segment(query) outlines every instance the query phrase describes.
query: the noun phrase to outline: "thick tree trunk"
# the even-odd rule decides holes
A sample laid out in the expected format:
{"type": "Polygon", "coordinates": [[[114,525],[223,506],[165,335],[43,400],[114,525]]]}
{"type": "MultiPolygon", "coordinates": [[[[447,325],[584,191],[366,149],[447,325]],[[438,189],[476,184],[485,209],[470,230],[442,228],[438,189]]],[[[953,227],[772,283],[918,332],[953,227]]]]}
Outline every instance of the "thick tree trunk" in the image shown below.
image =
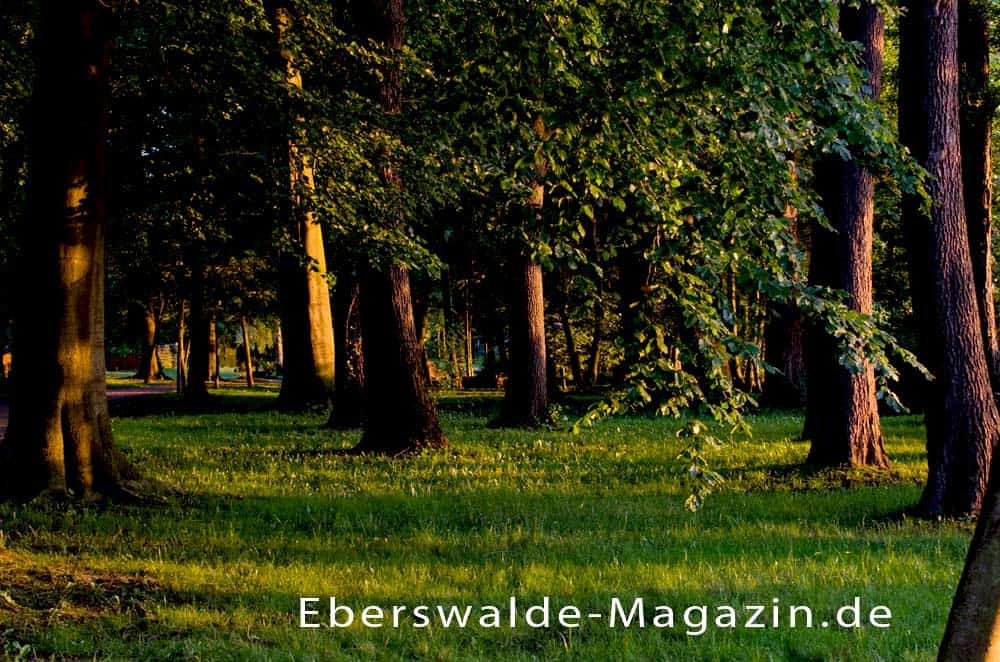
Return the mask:
{"type": "MultiPolygon", "coordinates": [[[[416,332],[408,271],[400,264],[366,268],[361,283],[361,316],[365,374],[365,430],[355,451],[394,454],[447,446],[447,441],[440,428],[426,374],[426,356],[416,332]]],[[[375,42],[385,49],[388,56],[381,67],[378,89],[380,105],[385,113],[397,116],[402,110],[402,74],[397,55],[403,50],[403,0],[373,0],[359,6],[358,18],[375,42]]],[[[380,169],[383,182],[401,192],[404,184],[390,153],[380,169]]],[[[401,206],[387,222],[398,229],[405,222],[401,206]]]]}
{"type": "Polygon", "coordinates": [[[919,324],[921,357],[936,377],[930,388],[926,417],[929,475],[920,506],[927,514],[960,516],[978,513],[982,501],[991,455],[1000,430],[1000,419],[992,392],[986,358],[967,231],[963,193],[959,131],[957,32],[957,0],[925,2],[909,1],[901,25],[900,68],[900,132],[904,143],[929,173],[928,190],[933,204],[930,221],[921,213],[919,200],[909,196],[904,199],[903,222],[910,255],[910,276],[914,310],[919,324]]]}
{"type": "Polygon", "coordinates": [[[111,13],[107,6],[97,1],[76,0],[71,2],[42,4],[39,27],[39,60],[34,94],[31,203],[30,214],[23,225],[20,277],[32,287],[22,289],[17,308],[16,383],[8,431],[0,452],[0,485],[5,492],[30,496],[45,491],[67,493],[89,499],[121,492],[123,481],[136,475],[113,445],[105,385],[104,328],[104,158],[107,123],[107,73],[111,44],[110,31],[111,13]]]}
{"type": "MultiPolygon", "coordinates": [[[[997,390],[996,328],[993,319],[991,235],[991,176],[990,143],[994,106],[988,92],[989,70],[989,18],[987,2],[966,0],[959,3],[959,56],[962,81],[961,127],[965,205],[984,342],[995,394],[997,390]]],[[[1000,464],[994,462],[988,488],[939,652],[939,659],[945,662],[962,662],[1000,659],[1000,515],[1000,464]]]]}
{"type": "Polygon", "coordinates": [[[424,370],[420,367],[425,355],[416,335],[407,269],[394,264],[383,271],[365,273],[361,291],[361,316],[365,374],[365,430],[355,451],[382,453],[394,455],[422,449],[447,446],[447,442],[440,428],[424,370]]]}
{"type": "Polygon", "coordinates": [[[966,559],[963,572],[949,616],[938,659],[942,662],[964,662],[1000,659],[1000,550],[1000,472],[994,467],[977,525],[966,559]]]}
{"type": "MultiPolygon", "coordinates": [[[[809,428],[805,431],[812,441],[808,462],[822,466],[852,465],[885,467],[890,462],[884,448],[878,412],[874,371],[869,363],[855,373],[839,364],[836,342],[824,329],[809,325],[806,338],[806,365],[808,377],[807,413],[809,428]]],[[[810,283],[845,290],[849,306],[858,313],[871,314],[873,310],[872,274],[872,255],[874,200],[874,178],[871,172],[855,163],[832,156],[824,158],[817,171],[823,204],[832,232],[815,223],[810,268],[810,283]]],[[[841,6],[840,29],[845,39],[862,43],[865,68],[868,72],[870,96],[877,99],[880,89],[885,22],[874,4],[863,3],[860,7],[841,6]]]]}
{"type": "Polygon", "coordinates": [[[990,92],[990,77],[989,62],[990,52],[989,3],[982,0],[964,0],[959,3],[960,128],[963,182],[966,218],[984,346],[994,394],[1000,391],[1000,344],[998,340],[994,299],[992,241],[992,127],[995,104],[990,92]]]}
{"type": "Polygon", "coordinates": [[[254,370],[247,320],[246,316],[241,316],[240,320],[243,343],[244,361],[246,369],[246,384],[248,388],[254,388],[255,385],[254,370]]]}
{"type": "Polygon", "coordinates": [[[337,429],[347,429],[359,427],[363,424],[364,368],[359,309],[359,287],[356,279],[347,274],[341,274],[338,279],[334,300],[334,330],[336,363],[335,372],[335,391],[333,401],[333,407],[326,426],[337,429]]]}
{"type": "MultiPolygon", "coordinates": [[[[314,212],[307,209],[314,189],[313,169],[309,155],[303,151],[290,133],[288,139],[281,147],[287,164],[289,199],[286,207],[292,228],[293,250],[286,251],[281,260],[279,289],[283,341],[283,376],[279,399],[280,407],[294,409],[317,405],[329,406],[333,393],[334,383],[333,326],[322,228],[314,212]]],[[[290,87],[302,89],[302,78],[295,64],[293,54],[286,44],[292,21],[291,13],[282,0],[275,0],[271,5],[279,54],[286,71],[286,81],[290,87]]]]}
{"type": "Polygon", "coordinates": [[[542,267],[526,256],[517,256],[509,266],[511,278],[509,310],[510,326],[510,344],[509,371],[499,423],[503,425],[531,427],[543,424],[546,419],[548,406],[547,375],[542,267]]]}

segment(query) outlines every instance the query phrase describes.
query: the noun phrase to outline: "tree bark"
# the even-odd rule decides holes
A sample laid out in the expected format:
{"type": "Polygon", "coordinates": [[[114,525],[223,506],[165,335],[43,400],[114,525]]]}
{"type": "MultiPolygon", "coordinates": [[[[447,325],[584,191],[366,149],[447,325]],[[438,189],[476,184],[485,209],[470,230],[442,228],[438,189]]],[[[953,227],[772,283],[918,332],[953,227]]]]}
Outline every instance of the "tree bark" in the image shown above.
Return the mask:
{"type": "Polygon", "coordinates": [[[147,385],[154,379],[162,379],[162,372],[156,350],[156,335],[158,323],[157,308],[154,301],[150,299],[143,308],[144,324],[144,330],[143,343],[139,366],[135,378],[143,380],[147,385]]]}
{"type": "Polygon", "coordinates": [[[911,195],[904,198],[903,225],[910,256],[911,291],[920,334],[921,359],[937,377],[930,387],[926,417],[929,476],[919,507],[927,514],[960,516],[978,513],[982,502],[991,455],[1000,429],[1000,419],[992,392],[984,345],[966,224],[960,147],[957,39],[958,10],[956,0],[921,2],[910,0],[901,23],[899,116],[902,141],[929,173],[928,190],[932,203],[930,220],[921,212],[920,201],[911,195]]]}
{"type": "Polygon", "coordinates": [[[254,388],[255,385],[254,370],[247,320],[245,316],[241,316],[240,320],[241,328],[241,332],[243,339],[244,360],[246,369],[246,384],[248,388],[254,388]]]}
{"type": "Polygon", "coordinates": [[[38,35],[39,59],[34,93],[30,214],[21,227],[22,257],[20,274],[32,287],[22,289],[17,305],[16,371],[20,365],[12,403],[10,425],[0,451],[0,484],[5,492],[29,496],[41,492],[69,493],[90,500],[121,492],[125,480],[138,477],[113,444],[105,387],[104,326],[105,139],[107,130],[107,77],[111,40],[109,7],[97,1],[78,1],[42,4],[38,35]]]}
{"type": "Polygon", "coordinates": [[[1000,660],[1000,571],[1000,522],[1000,465],[995,465],[976,528],[966,559],[964,568],[950,612],[938,659],[942,662],[968,662],[974,660],[1000,660]]]}
{"type": "MultiPolygon", "coordinates": [[[[399,264],[368,266],[363,272],[361,286],[361,316],[365,374],[365,427],[361,440],[354,450],[395,455],[423,449],[448,446],[440,427],[433,402],[429,394],[425,353],[416,333],[408,270],[399,264]]],[[[385,49],[386,60],[381,67],[378,91],[380,105],[386,114],[397,115],[402,111],[402,72],[398,56],[403,48],[403,0],[373,0],[361,5],[358,17],[376,44],[385,49]]],[[[404,185],[391,154],[387,154],[380,170],[382,181],[399,193],[404,185]]],[[[397,228],[403,225],[403,209],[399,206],[387,222],[397,228]]]]}
{"type": "Polygon", "coordinates": [[[472,318],[471,280],[466,282],[466,286],[463,292],[463,320],[464,342],[463,347],[465,363],[465,370],[464,377],[474,377],[474,350],[472,318]]]}
{"type": "MultiPolygon", "coordinates": [[[[967,220],[985,349],[991,372],[993,391],[997,392],[996,369],[996,332],[993,315],[991,236],[991,134],[994,106],[988,92],[989,72],[989,21],[986,2],[967,1],[959,2],[959,57],[962,80],[961,127],[963,179],[967,220]]],[[[988,488],[938,655],[943,662],[961,662],[1000,659],[1000,553],[1000,464],[994,463],[988,488]]]]}
{"type": "Polygon", "coordinates": [[[509,311],[510,325],[510,344],[509,371],[499,423],[508,426],[534,427],[545,423],[548,408],[547,375],[542,267],[524,255],[515,258],[510,266],[511,278],[509,311]]]}
{"type": "Polygon", "coordinates": [[[361,289],[361,313],[365,376],[365,426],[363,435],[355,451],[395,455],[422,449],[447,446],[447,442],[440,428],[424,371],[420,363],[425,359],[423,349],[416,335],[407,269],[399,265],[393,265],[382,271],[369,271],[364,276],[361,289]]]}
{"type": "Polygon", "coordinates": [[[209,319],[208,326],[209,370],[209,377],[211,380],[214,388],[218,389],[220,385],[219,364],[219,352],[217,332],[217,322],[214,315],[209,319]]]}
{"type": "Polygon", "coordinates": [[[336,429],[347,429],[360,427],[363,422],[364,380],[364,368],[359,309],[359,287],[357,279],[343,272],[338,279],[334,300],[334,330],[336,363],[335,372],[335,391],[333,401],[333,406],[327,426],[336,429]]]}
{"type": "Polygon", "coordinates": [[[983,339],[993,392],[1000,392],[1000,344],[998,340],[994,299],[992,240],[992,126],[995,109],[995,102],[990,92],[990,36],[988,3],[981,0],[962,0],[959,4],[960,127],[963,182],[966,218],[983,339]]]}
{"type": "Polygon", "coordinates": [[[178,325],[177,342],[176,379],[176,390],[178,394],[182,394],[185,390],[187,373],[186,368],[186,362],[187,358],[185,352],[186,335],[185,330],[186,302],[182,296],[178,299],[177,327],[178,325]]]}
{"type": "Polygon", "coordinates": [[[275,339],[276,359],[277,369],[279,374],[283,373],[284,363],[284,354],[283,339],[280,322],[278,323],[275,333],[275,339]]]}
{"type": "MultiPolygon", "coordinates": [[[[313,169],[309,155],[303,151],[289,128],[286,133],[287,138],[278,150],[283,153],[288,175],[288,204],[283,205],[290,220],[294,248],[282,253],[279,289],[283,341],[283,375],[278,404],[284,408],[294,409],[317,405],[328,406],[333,395],[334,381],[333,326],[322,228],[314,212],[308,209],[314,189],[313,169]]],[[[291,87],[301,89],[303,84],[291,50],[287,45],[292,19],[291,12],[282,0],[274,0],[271,4],[272,16],[279,55],[286,72],[286,82],[291,87]]]]}
{"type": "Polygon", "coordinates": [[[210,397],[206,386],[210,376],[210,352],[211,318],[206,310],[204,274],[200,262],[196,260],[192,277],[189,363],[183,395],[184,400],[188,405],[202,406],[210,397]]]}
{"type": "MultiPolygon", "coordinates": [[[[867,363],[855,372],[840,365],[836,340],[818,325],[808,325],[806,339],[806,365],[808,377],[807,416],[809,427],[805,430],[812,442],[807,462],[821,466],[851,465],[884,467],[890,464],[883,443],[877,404],[874,368],[867,363]]],[[[873,313],[872,256],[874,203],[874,176],[868,169],[834,156],[827,156],[818,165],[816,174],[830,230],[815,224],[809,277],[812,284],[827,286],[846,291],[851,310],[867,314],[873,313]]],[[[868,96],[877,99],[880,91],[885,25],[880,12],[874,4],[864,3],[859,7],[841,6],[840,29],[844,39],[862,43],[864,66],[868,74],[868,96]]]]}

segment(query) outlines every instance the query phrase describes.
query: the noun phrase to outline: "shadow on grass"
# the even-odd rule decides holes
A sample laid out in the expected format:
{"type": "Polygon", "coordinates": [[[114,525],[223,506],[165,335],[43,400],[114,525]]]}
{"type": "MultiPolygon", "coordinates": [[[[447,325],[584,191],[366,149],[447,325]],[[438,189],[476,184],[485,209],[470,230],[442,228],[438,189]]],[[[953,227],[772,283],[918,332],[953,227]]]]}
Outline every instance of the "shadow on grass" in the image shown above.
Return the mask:
{"type": "Polygon", "coordinates": [[[182,397],[175,393],[160,393],[109,400],[109,408],[111,416],[122,418],[138,418],[169,415],[196,414],[244,414],[276,410],[276,401],[271,391],[261,391],[260,395],[227,394],[223,396],[210,395],[205,401],[195,404],[185,402],[182,397]]]}

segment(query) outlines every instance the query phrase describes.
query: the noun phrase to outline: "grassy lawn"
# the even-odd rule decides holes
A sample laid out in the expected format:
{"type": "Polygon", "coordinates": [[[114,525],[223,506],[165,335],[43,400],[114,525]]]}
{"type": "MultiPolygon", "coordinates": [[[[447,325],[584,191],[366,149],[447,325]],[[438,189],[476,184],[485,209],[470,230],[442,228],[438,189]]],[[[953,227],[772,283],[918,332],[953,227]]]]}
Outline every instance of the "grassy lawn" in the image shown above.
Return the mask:
{"type": "Polygon", "coordinates": [[[971,529],[970,525],[926,523],[899,516],[917,500],[925,471],[920,420],[901,417],[884,421],[894,468],[885,476],[853,471],[811,472],[800,467],[808,447],[797,440],[800,417],[773,413],[754,418],[754,436],[716,452],[715,462],[728,481],[700,512],[688,513],[674,459],[679,447],[673,421],[632,418],[610,420],[586,432],[487,430],[491,401],[484,396],[442,398],[442,418],[453,447],[445,452],[397,461],[343,456],[335,452],[356,442],[357,434],[321,430],[322,415],[287,415],[269,410],[275,392],[229,389],[215,414],[174,414],[174,395],[150,396],[119,408],[114,424],[118,442],[151,474],[178,486],[186,493],[160,506],[0,505],[0,650],[11,657],[139,659],[465,659],[886,660],[931,659],[939,641],[971,529]],[[606,621],[586,622],[579,628],[411,628],[363,628],[299,630],[299,596],[317,596],[351,605],[506,605],[511,595],[527,607],[550,595],[555,610],[567,604],[608,614],[611,597],[673,606],[677,612],[675,629],[610,629],[606,621]],[[794,604],[809,605],[822,621],[859,595],[865,610],[877,604],[890,606],[893,616],[889,629],[715,629],[690,637],[679,613],[689,604],[794,604]]]}

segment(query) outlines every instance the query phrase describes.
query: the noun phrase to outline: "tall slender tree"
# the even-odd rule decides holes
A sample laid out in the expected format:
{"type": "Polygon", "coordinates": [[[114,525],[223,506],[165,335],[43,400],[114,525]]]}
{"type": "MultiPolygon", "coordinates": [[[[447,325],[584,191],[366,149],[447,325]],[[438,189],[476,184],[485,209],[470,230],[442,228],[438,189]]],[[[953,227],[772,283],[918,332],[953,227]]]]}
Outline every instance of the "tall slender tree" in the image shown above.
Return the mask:
{"type": "MultiPolygon", "coordinates": [[[[505,396],[499,422],[504,425],[532,427],[543,423],[547,414],[549,386],[547,376],[547,358],[545,332],[545,304],[542,265],[530,255],[530,248],[515,241],[508,267],[508,312],[510,335],[509,377],[505,385],[505,396]]],[[[535,223],[540,225],[545,201],[545,189],[542,181],[547,174],[548,164],[543,156],[537,155],[534,164],[537,179],[530,184],[531,193],[525,207],[535,223]]],[[[547,133],[543,118],[539,114],[533,124],[533,131],[538,140],[545,140],[547,133]]]]}
{"type": "MultiPolygon", "coordinates": [[[[822,466],[851,465],[887,466],[889,462],[883,442],[878,412],[874,368],[869,364],[850,370],[839,363],[836,340],[818,324],[807,327],[806,362],[808,385],[806,427],[804,435],[812,441],[808,460],[822,466]]],[[[832,287],[847,292],[849,306],[857,312],[871,314],[873,310],[872,255],[874,205],[874,176],[867,168],[836,156],[825,156],[817,165],[817,177],[829,228],[814,223],[809,277],[812,284],[832,287]]],[[[861,44],[864,69],[867,74],[866,95],[877,100],[881,86],[885,23],[875,4],[866,2],[857,7],[842,5],[839,23],[843,38],[861,44]]]]}
{"type": "Polygon", "coordinates": [[[901,22],[899,117],[901,138],[929,174],[927,187],[931,203],[929,220],[915,195],[903,198],[903,224],[910,257],[910,279],[914,310],[918,321],[922,359],[936,376],[930,390],[925,418],[929,469],[928,481],[920,502],[921,509],[931,515],[965,515],[978,513],[983,499],[992,451],[1000,434],[1000,418],[991,388],[970,250],[963,195],[961,143],[959,133],[958,0],[909,0],[901,22]]]}
{"type": "MultiPolygon", "coordinates": [[[[447,446],[447,441],[440,428],[433,401],[430,397],[424,350],[417,333],[410,290],[409,272],[405,266],[392,262],[388,264],[369,264],[361,272],[361,315],[365,378],[365,427],[356,451],[396,454],[422,449],[447,446]]],[[[378,84],[378,100],[384,114],[389,117],[398,116],[402,110],[402,72],[400,59],[403,47],[404,12],[402,0],[371,0],[359,4],[358,20],[384,56],[378,84]]],[[[401,194],[403,186],[402,175],[390,152],[379,169],[383,182],[389,190],[401,194]]],[[[389,227],[398,229],[404,225],[404,211],[400,204],[386,221],[389,227]]]]}
{"type": "Polygon", "coordinates": [[[20,228],[23,250],[20,275],[33,286],[23,289],[17,310],[16,362],[19,367],[9,426],[0,457],[0,484],[6,490],[27,495],[43,491],[69,493],[91,500],[120,492],[125,480],[136,475],[113,444],[105,387],[104,322],[105,143],[107,130],[107,86],[112,16],[108,5],[97,0],[42,3],[38,36],[39,55],[32,121],[30,212],[20,228]]]}
{"type": "MultiPolygon", "coordinates": [[[[300,118],[285,118],[287,126],[276,148],[281,157],[278,170],[286,174],[284,185],[289,194],[281,205],[282,215],[288,217],[292,247],[282,252],[279,282],[283,351],[283,374],[279,403],[285,407],[295,408],[317,404],[328,405],[334,392],[334,349],[333,326],[323,232],[315,213],[309,209],[311,195],[314,190],[314,176],[311,158],[295,134],[292,124],[300,122],[300,118]]],[[[283,0],[273,0],[270,4],[280,62],[284,68],[286,83],[292,89],[302,89],[303,83],[291,46],[293,21],[292,11],[283,0]]]]}

